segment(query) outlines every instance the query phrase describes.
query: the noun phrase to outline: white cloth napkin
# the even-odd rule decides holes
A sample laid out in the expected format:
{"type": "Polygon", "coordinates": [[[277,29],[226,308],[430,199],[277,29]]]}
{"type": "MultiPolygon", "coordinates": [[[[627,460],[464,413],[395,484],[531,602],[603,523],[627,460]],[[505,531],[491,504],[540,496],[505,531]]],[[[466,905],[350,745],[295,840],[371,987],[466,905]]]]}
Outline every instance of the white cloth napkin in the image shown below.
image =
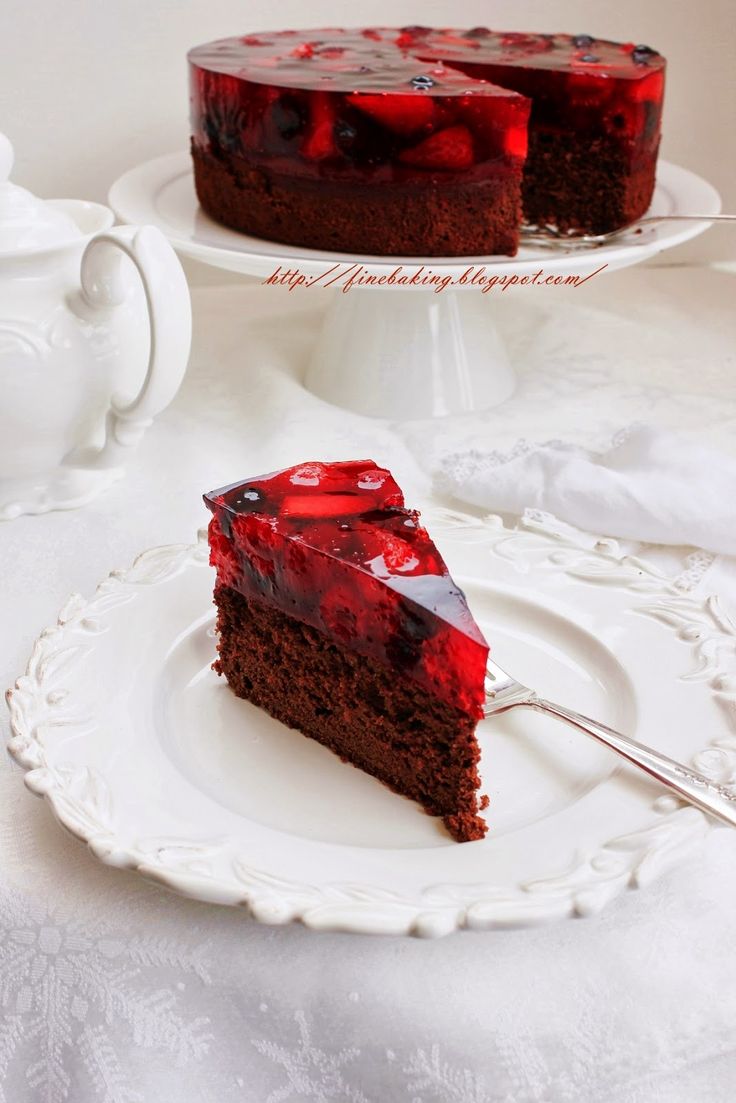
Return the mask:
{"type": "Polygon", "coordinates": [[[608,450],[596,454],[569,443],[553,440],[537,446],[522,440],[507,454],[476,449],[452,453],[444,457],[436,481],[437,489],[456,498],[491,511],[521,513],[527,508],[539,508],[577,527],[621,538],[660,544],[690,545],[726,555],[736,555],[736,460],[684,436],[641,424],[618,433],[608,450]]]}

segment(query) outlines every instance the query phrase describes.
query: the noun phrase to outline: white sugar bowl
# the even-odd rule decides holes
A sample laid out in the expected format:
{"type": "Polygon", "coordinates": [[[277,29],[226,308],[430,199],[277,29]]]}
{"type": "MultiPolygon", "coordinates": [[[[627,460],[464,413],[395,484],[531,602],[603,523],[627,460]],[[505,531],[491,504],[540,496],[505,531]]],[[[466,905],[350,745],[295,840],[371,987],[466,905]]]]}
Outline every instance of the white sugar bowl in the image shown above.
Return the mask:
{"type": "Polygon", "coordinates": [[[113,227],[114,214],[104,205],[78,200],[41,200],[9,181],[14,155],[8,139],[0,133],[0,520],[83,505],[123,473],[124,460],[156,415],[174,398],[184,376],[191,343],[191,306],[186,280],[176,254],[155,227],[113,227]]]}

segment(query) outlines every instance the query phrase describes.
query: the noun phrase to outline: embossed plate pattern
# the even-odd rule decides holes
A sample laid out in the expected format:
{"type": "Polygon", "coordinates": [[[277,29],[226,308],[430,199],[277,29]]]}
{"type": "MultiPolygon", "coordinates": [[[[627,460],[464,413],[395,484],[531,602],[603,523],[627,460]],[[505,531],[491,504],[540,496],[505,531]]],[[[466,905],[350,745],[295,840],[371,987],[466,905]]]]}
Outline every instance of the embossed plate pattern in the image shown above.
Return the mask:
{"type": "MultiPolygon", "coordinates": [[[[463,926],[481,930],[595,913],[628,887],[644,884],[691,850],[710,828],[708,821],[580,735],[546,718],[522,711],[490,719],[479,726],[483,774],[491,799],[488,836],[482,842],[454,845],[435,820],[329,752],[236,698],[210,668],[214,652],[211,584],[205,543],[147,550],[128,570],[112,572],[89,601],[75,594],[34,646],[26,672],[8,694],[11,717],[10,752],[26,770],[27,787],[46,798],[57,818],[106,864],[133,869],[183,894],[216,903],[245,905],[257,920],[274,924],[299,919],[311,928],[438,936],[463,926]]],[[[542,692],[625,730],[729,786],[736,777],[736,631],[714,600],[686,596],[652,567],[621,554],[613,541],[592,541],[543,517],[530,516],[515,530],[499,520],[434,509],[424,516],[500,661],[542,692]]]]}

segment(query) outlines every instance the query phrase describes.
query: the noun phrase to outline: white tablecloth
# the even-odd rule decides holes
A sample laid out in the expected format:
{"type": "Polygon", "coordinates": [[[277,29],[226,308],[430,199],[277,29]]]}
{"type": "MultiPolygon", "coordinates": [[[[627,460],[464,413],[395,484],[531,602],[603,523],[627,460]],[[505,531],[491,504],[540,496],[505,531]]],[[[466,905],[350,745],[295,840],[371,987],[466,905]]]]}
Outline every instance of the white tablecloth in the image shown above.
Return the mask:
{"type": "MultiPolygon", "coordinates": [[[[6,762],[0,771],[0,1103],[223,1103],[304,1100],[356,1103],[728,1103],[736,1076],[736,833],[716,828],[696,856],[647,890],[622,896],[597,917],[527,930],[458,934],[436,941],[316,934],[299,927],[260,927],[240,912],[181,900],[126,873],[106,869],[54,824],[46,806],[25,791],[19,770],[6,762]]],[[[206,289],[195,293],[195,352],[182,393],[145,439],[124,480],[86,509],[20,520],[0,526],[2,682],[8,686],[24,667],[34,637],[52,621],[70,590],[89,593],[99,579],[149,545],[190,540],[205,517],[199,493],[235,478],[305,459],[366,455],[392,467],[413,503],[428,500],[428,462],[450,443],[495,440],[498,448],[554,436],[598,446],[622,425],[643,420],[703,435],[715,446],[735,453],[733,274],[698,269],[646,267],[592,280],[584,290],[511,295],[492,305],[522,376],[516,398],[496,411],[432,425],[392,426],[342,414],[302,391],[288,360],[313,330],[322,300],[316,291],[289,296],[269,288],[206,289]],[[255,358],[257,332],[283,311],[292,316],[278,331],[269,364],[255,358]]],[[[721,592],[736,611],[736,565],[720,559],[693,585],[721,592]]],[[[689,548],[643,550],[674,576],[686,570],[689,548]]]]}

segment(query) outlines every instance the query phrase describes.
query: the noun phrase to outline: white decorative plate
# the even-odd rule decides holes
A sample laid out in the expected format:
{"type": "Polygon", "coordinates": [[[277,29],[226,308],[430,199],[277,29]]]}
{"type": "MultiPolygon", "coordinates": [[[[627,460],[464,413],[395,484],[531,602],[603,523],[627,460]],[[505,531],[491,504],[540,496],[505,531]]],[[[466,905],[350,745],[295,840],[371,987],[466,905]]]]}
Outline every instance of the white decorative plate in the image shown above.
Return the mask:
{"type": "MultiPolygon", "coordinates": [[[[457,277],[471,264],[494,264],[494,272],[534,273],[542,265],[547,273],[585,274],[603,264],[610,270],[634,264],[702,233],[710,224],[706,221],[690,223],[666,223],[633,232],[603,248],[572,253],[548,248],[522,247],[516,257],[483,256],[458,258],[416,257],[381,257],[335,253],[276,243],[235,232],[213,221],[200,210],[194,188],[191,159],[187,151],[161,156],[137,166],[122,175],[111,187],[108,202],[124,222],[157,225],[181,254],[217,267],[258,276],[269,276],[277,265],[296,267],[309,276],[325,271],[325,261],[361,263],[367,273],[380,274],[401,265],[411,268],[426,264],[439,273],[457,277]]],[[[660,159],[657,168],[657,184],[648,214],[718,214],[721,208],[720,196],[710,183],[690,171],[660,159]]]]}
{"type": "MultiPolygon", "coordinates": [[[[488,838],[478,843],[454,844],[437,821],[303,735],[287,729],[233,694],[209,668],[214,656],[212,582],[205,543],[147,550],[128,570],[112,572],[89,601],[74,595],[35,646],[26,672],[8,694],[12,733],[9,750],[24,768],[29,789],[45,796],[58,820],[107,864],[132,869],[188,896],[223,904],[243,904],[262,923],[301,920],[311,928],[440,936],[462,926],[478,929],[525,924],[596,912],[628,886],[643,884],[685,854],[710,829],[704,815],[677,802],[598,745],[545,717],[521,710],[483,722],[479,728],[485,786],[491,797],[488,838]]],[[[501,663],[544,694],[620,728],[723,781],[736,776],[736,631],[713,601],[686,596],[652,568],[620,554],[612,540],[590,545],[575,531],[531,514],[517,530],[504,528],[501,520],[432,509],[425,517],[501,663]]]]}

